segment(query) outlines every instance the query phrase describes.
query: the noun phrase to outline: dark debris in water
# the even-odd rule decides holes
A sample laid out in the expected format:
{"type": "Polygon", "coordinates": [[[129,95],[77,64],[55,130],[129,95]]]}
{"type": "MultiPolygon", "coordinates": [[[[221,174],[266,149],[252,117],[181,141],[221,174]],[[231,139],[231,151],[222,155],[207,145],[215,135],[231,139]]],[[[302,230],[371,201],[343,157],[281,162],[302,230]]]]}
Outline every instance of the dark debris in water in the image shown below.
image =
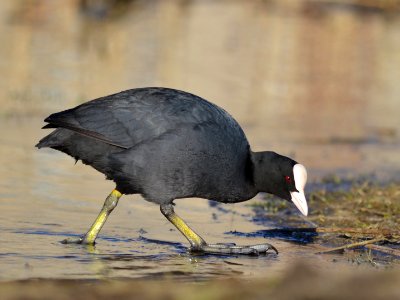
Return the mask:
{"type": "Polygon", "coordinates": [[[319,235],[313,228],[304,228],[304,231],[300,228],[274,228],[276,229],[259,230],[254,232],[246,233],[241,232],[237,231],[231,231],[224,233],[232,235],[236,236],[253,237],[273,238],[301,244],[306,244],[314,242],[314,238],[319,235]]]}

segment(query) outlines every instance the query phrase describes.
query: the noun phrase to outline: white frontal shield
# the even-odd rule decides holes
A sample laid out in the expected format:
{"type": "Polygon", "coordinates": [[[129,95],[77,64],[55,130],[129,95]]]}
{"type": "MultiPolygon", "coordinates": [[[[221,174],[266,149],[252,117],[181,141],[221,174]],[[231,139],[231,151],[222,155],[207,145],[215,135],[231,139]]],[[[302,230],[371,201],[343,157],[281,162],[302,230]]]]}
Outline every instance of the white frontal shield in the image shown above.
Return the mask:
{"type": "Polygon", "coordinates": [[[304,192],[304,188],[307,180],[307,172],[304,166],[300,164],[297,164],[293,166],[293,171],[296,189],[299,191],[297,192],[290,192],[292,199],[291,198],[292,201],[300,211],[303,215],[307,216],[308,212],[308,207],[304,192]]]}

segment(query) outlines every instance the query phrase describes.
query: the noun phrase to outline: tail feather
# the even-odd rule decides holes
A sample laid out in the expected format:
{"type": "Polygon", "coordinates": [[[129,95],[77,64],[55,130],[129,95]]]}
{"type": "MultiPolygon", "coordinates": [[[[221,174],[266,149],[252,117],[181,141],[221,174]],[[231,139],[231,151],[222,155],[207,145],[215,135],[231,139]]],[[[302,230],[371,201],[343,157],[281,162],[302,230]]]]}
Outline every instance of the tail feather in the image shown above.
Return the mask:
{"type": "Polygon", "coordinates": [[[41,128],[44,129],[49,129],[58,128],[58,126],[51,124],[46,124],[46,125],[41,128]]]}
{"type": "Polygon", "coordinates": [[[35,147],[40,148],[38,149],[47,147],[52,148],[57,147],[63,145],[63,142],[71,135],[67,133],[69,132],[65,130],[56,129],[51,133],[40,140],[35,146],[35,147]]]}
{"type": "Polygon", "coordinates": [[[48,147],[60,151],[74,158],[76,161],[80,160],[85,164],[89,165],[109,177],[109,171],[108,156],[113,153],[126,150],[125,149],[105,143],[96,139],[89,138],[77,132],[63,128],[58,128],[52,132],[39,141],[39,142],[36,146],[38,149],[48,147]]]}

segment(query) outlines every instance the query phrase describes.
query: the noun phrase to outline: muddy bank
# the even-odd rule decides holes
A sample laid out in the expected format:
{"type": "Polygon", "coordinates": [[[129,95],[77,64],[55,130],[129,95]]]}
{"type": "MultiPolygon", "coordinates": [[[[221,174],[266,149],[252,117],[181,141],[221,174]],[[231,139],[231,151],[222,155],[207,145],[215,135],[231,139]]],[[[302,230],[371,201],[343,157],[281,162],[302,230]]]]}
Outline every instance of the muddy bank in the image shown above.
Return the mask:
{"type": "Polygon", "coordinates": [[[269,237],[288,240],[294,243],[301,243],[314,247],[316,254],[340,253],[352,263],[359,264],[366,264],[377,267],[399,266],[400,252],[400,183],[388,183],[379,185],[363,179],[357,179],[350,181],[343,180],[339,178],[330,178],[314,184],[308,194],[310,210],[309,216],[302,220],[293,212],[293,208],[286,202],[267,195],[265,201],[256,201],[251,204],[255,213],[255,222],[265,225],[274,224],[274,228],[245,234],[236,232],[233,235],[258,236],[269,237]]]}

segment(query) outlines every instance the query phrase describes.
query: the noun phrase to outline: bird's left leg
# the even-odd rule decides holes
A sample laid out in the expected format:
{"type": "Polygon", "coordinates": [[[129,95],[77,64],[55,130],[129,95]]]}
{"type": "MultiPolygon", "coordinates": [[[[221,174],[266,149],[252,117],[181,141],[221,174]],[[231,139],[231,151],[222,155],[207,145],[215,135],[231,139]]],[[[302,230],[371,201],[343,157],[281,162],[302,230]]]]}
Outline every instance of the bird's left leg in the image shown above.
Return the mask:
{"type": "Polygon", "coordinates": [[[190,228],[174,211],[173,204],[165,204],[160,206],[160,209],[163,215],[183,234],[190,244],[190,250],[194,252],[201,252],[213,254],[235,254],[254,255],[258,255],[266,252],[271,249],[278,253],[275,247],[267,243],[263,244],[254,245],[248,246],[239,246],[228,244],[207,244],[205,240],[190,228]]]}
{"type": "Polygon", "coordinates": [[[77,239],[71,239],[69,238],[62,241],[62,243],[67,244],[94,244],[97,237],[101,229],[105,223],[108,217],[113,210],[117,205],[119,200],[122,195],[118,190],[114,189],[108,196],[105,201],[103,206],[98,216],[88,231],[85,235],[77,239]]]}

